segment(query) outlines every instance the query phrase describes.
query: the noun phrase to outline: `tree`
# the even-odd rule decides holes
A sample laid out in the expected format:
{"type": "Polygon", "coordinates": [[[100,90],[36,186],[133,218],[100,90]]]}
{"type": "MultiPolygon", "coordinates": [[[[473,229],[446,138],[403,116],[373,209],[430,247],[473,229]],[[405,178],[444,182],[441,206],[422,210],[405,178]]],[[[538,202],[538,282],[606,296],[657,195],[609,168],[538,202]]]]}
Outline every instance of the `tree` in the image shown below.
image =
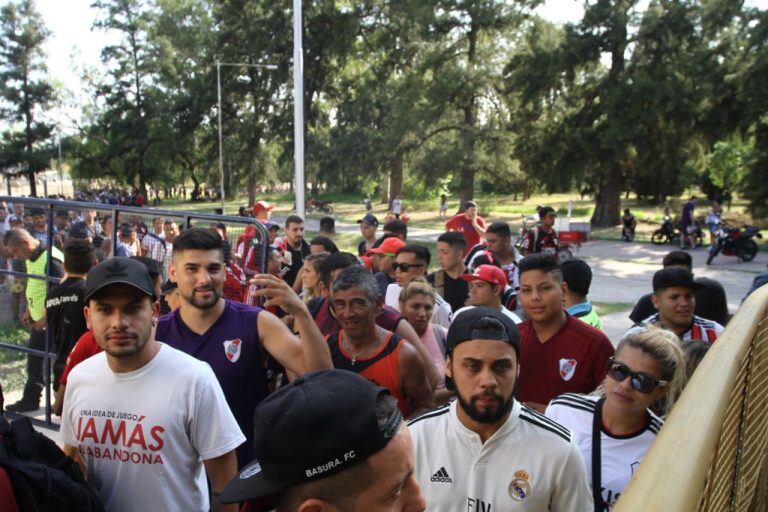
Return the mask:
{"type": "Polygon", "coordinates": [[[52,147],[49,143],[53,126],[41,119],[41,113],[55,101],[54,89],[45,79],[46,67],[44,61],[43,45],[49,34],[31,0],[23,0],[17,4],[10,3],[2,7],[0,14],[1,33],[0,46],[0,97],[3,101],[0,116],[9,123],[21,125],[19,130],[9,130],[2,134],[2,149],[0,153],[0,164],[4,169],[15,168],[14,174],[26,174],[29,180],[31,196],[37,196],[35,174],[46,168],[52,156],[52,147]]]}
{"type": "Polygon", "coordinates": [[[149,156],[166,156],[165,151],[150,153],[151,145],[164,140],[156,136],[164,130],[153,128],[152,124],[156,114],[160,93],[154,86],[157,60],[148,41],[148,31],[153,21],[154,14],[150,5],[141,0],[98,0],[92,6],[102,11],[102,17],[95,21],[93,27],[118,33],[121,40],[102,49],[101,59],[108,71],[108,80],[98,85],[98,95],[103,99],[105,107],[98,122],[101,126],[97,130],[106,136],[100,148],[103,153],[101,161],[110,162],[106,170],[115,169],[115,161],[122,163],[115,174],[120,180],[138,188],[146,198],[147,184],[161,166],[158,162],[150,163],[149,156]]]}

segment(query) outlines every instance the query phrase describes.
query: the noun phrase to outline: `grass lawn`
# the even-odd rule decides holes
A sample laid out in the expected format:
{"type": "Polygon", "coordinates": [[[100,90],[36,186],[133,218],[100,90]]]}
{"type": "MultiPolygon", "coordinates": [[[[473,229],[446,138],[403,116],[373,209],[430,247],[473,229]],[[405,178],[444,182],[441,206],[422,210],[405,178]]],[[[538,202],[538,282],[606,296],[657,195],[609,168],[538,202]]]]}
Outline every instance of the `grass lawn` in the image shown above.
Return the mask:
{"type": "MultiPolygon", "coordinates": [[[[0,348],[0,383],[4,391],[8,391],[23,388],[26,378],[26,354],[16,351],[3,348],[0,348]]],[[[12,345],[25,346],[28,339],[29,334],[27,330],[15,324],[0,324],[0,342],[12,345]]]]}
{"type": "MultiPolygon", "coordinates": [[[[535,195],[524,201],[519,198],[515,201],[513,194],[495,194],[476,197],[481,215],[489,221],[507,221],[514,233],[520,228],[523,217],[534,212],[537,205],[549,205],[555,207],[562,218],[566,215],[570,204],[573,221],[588,221],[594,210],[594,200],[590,197],[580,198],[579,193],[544,194],[535,195]]],[[[630,208],[638,222],[636,234],[638,241],[649,241],[652,232],[660,226],[664,213],[664,206],[654,205],[632,198],[622,200],[622,208],[630,208]]],[[[405,197],[403,201],[406,212],[410,217],[409,227],[432,229],[442,229],[445,220],[438,215],[438,200],[412,200],[405,197]]],[[[353,223],[364,215],[363,196],[324,194],[318,198],[333,201],[333,216],[337,221],[353,223]]],[[[219,206],[219,202],[201,202],[195,203],[169,199],[160,207],[164,209],[211,213],[219,206]]],[[[725,207],[724,218],[729,225],[740,225],[753,222],[746,212],[746,201],[738,197],[729,208],[725,207]]],[[[285,216],[293,212],[293,198],[291,194],[266,194],[260,198],[275,204],[274,213],[285,216]]],[[[617,227],[595,229],[592,234],[595,239],[619,240],[621,229],[617,227]]],[[[247,206],[247,197],[240,197],[225,201],[226,214],[235,215],[240,206],[247,206]]],[[[673,216],[678,216],[684,200],[671,198],[666,206],[670,207],[673,216]]],[[[374,202],[373,213],[382,221],[387,212],[387,205],[374,202]]],[[[703,218],[709,210],[709,201],[700,200],[696,212],[697,217],[703,218]]],[[[459,209],[458,198],[449,198],[448,207],[449,216],[459,209]]],[[[313,213],[308,217],[319,218],[325,214],[313,213]]]]}
{"type": "Polygon", "coordinates": [[[633,303],[623,302],[608,303],[606,302],[592,302],[593,307],[594,306],[597,313],[600,316],[610,315],[610,314],[628,310],[632,308],[634,304],[633,303]]]}

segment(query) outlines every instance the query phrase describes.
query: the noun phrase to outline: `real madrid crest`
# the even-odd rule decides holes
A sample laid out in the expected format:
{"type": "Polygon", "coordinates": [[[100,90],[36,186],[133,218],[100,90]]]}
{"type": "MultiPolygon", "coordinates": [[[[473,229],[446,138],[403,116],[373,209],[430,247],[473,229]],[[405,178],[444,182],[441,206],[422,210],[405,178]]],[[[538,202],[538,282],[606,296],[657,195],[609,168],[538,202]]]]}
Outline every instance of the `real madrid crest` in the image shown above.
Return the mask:
{"type": "Polygon", "coordinates": [[[516,501],[521,502],[525,501],[530,496],[531,492],[530,475],[524,470],[519,470],[514,473],[514,478],[509,485],[508,490],[510,497],[516,501]]]}

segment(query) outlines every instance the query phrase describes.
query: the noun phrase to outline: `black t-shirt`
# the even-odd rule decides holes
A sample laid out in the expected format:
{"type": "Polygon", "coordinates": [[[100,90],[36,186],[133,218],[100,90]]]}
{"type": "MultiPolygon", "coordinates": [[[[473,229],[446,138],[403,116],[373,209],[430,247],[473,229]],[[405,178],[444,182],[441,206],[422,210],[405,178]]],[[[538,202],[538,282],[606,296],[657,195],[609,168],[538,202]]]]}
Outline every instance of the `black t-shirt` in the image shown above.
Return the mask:
{"type": "Polygon", "coordinates": [[[302,239],[300,249],[295,249],[289,245],[288,248],[291,254],[291,263],[289,272],[284,276],[284,280],[292,287],[299,271],[302,267],[304,258],[310,254],[310,247],[308,243],[302,239]]]}
{"type": "Polygon", "coordinates": [[[83,311],[86,282],[83,278],[70,277],[55,286],[48,292],[45,303],[47,324],[54,350],[57,356],[54,366],[55,374],[61,371],[71,350],[82,334],[86,332],[87,328],[85,317],[83,311]]]}
{"type": "Polygon", "coordinates": [[[651,298],[652,294],[648,294],[641,297],[638,300],[630,314],[629,317],[634,323],[639,323],[657,312],[656,308],[653,305],[651,298]]]}
{"type": "Polygon", "coordinates": [[[454,279],[446,272],[439,270],[428,275],[427,280],[436,290],[450,305],[453,312],[465,306],[466,301],[468,297],[469,283],[459,278],[454,279]],[[440,290],[434,282],[439,271],[443,274],[443,288],[440,290]]]}

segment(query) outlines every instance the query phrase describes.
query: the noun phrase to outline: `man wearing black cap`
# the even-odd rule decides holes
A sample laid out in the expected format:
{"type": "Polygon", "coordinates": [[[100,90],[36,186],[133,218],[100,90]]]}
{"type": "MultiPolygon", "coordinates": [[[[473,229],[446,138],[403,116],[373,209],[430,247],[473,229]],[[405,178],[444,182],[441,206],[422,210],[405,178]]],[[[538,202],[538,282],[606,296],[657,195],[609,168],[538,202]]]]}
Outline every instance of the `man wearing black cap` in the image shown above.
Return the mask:
{"type": "Polygon", "coordinates": [[[256,434],[254,448],[257,458],[245,467],[221,494],[221,502],[228,503],[248,501],[249,510],[256,512],[276,508],[281,512],[370,511],[423,511],[425,504],[413,475],[413,453],[411,439],[395,401],[386,389],[377,386],[353,373],[341,370],[322,370],[304,375],[276,392],[260,404],[255,413],[256,434]]]}
{"type": "Polygon", "coordinates": [[[364,256],[371,249],[376,241],[376,233],[379,223],[379,222],[375,215],[368,213],[356,222],[360,225],[360,231],[363,237],[363,239],[358,246],[358,256],[364,256]]]}
{"type": "Polygon", "coordinates": [[[490,308],[478,307],[459,314],[450,327],[447,338],[446,385],[456,389],[458,400],[409,422],[415,448],[415,476],[431,509],[446,512],[510,510],[531,511],[585,511],[594,509],[584,462],[570,431],[516,401],[513,395],[519,370],[519,334],[513,321],[498,311],[490,308]]]}
{"type": "Polygon", "coordinates": [[[657,313],[647,318],[639,325],[631,328],[629,332],[642,328],[642,324],[647,324],[657,325],[675,332],[683,341],[696,339],[713,342],[720,336],[724,328],[721,324],[698,316],[694,314],[696,302],[695,293],[701,286],[694,278],[692,273],[684,268],[674,267],[669,267],[657,271],[653,277],[653,286],[654,292],[651,298],[657,313]]]}
{"type": "Polygon", "coordinates": [[[236,473],[235,448],[245,440],[228,408],[221,389],[209,366],[154,339],[153,333],[159,310],[155,287],[146,267],[138,261],[117,257],[104,261],[87,273],[84,314],[96,340],[104,351],[79,364],[69,376],[61,427],[65,453],[80,461],[86,469],[88,480],[95,486],[108,510],[166,510],[209,511],[207,476],[215,497],[236,473]]]}
{"type": "Polygon", "coordinates": [[[598,329],[602,330],[602,322],[592,305],[587,296],[591,285],[592,277],[592,271],[588,264],[583,260],[576,258],[572,258],[561,263],[562,272],[563,274],[565,305],[567,313],[598,329]]]}
{"type": "Polygon", "coordinates": [[[464,205],[463,212],[454,216],[445,223],[445,227],[446,231],[459,231],[464,235],[466,242],[466,247],[465,252],[480,242],[481,237],[485,236],[486,232],[486,223],[484,219],[477,214],[477,204],[473,201],[467,201],[464,205]]]}

